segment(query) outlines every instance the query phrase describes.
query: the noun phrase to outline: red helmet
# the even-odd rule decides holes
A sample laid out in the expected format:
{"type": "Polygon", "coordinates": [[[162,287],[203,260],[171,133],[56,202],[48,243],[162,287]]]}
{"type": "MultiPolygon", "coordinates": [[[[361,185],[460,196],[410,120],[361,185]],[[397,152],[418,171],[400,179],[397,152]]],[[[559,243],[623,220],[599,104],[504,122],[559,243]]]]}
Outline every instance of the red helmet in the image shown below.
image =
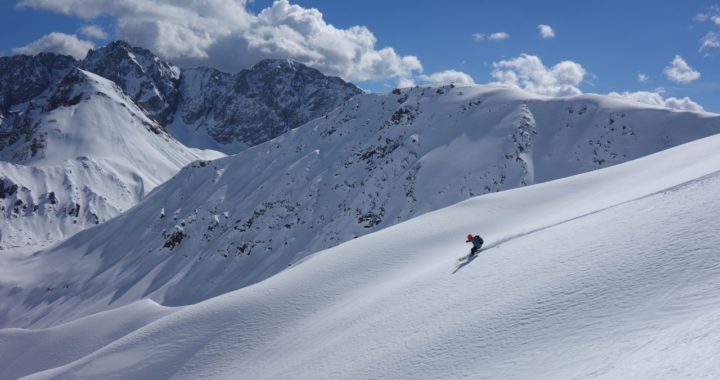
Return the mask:
{"type": "Polygon", "coordinates": [[[473,240],[473,236],[472,234],[468,234],[467,236],[467,240],[473,240]]]}

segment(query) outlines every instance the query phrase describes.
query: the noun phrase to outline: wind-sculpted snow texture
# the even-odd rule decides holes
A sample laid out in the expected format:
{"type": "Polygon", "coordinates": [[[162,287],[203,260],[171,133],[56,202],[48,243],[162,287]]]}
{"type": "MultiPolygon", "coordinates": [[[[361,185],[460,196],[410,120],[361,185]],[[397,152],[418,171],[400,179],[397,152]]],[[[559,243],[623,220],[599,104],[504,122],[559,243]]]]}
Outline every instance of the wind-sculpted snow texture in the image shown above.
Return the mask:
{"type": "MultiPolygon", "coordinates": [[[[303,260],[311,253],[393,225],[416,216],[480,195],[551,180],[620,163],[718,132],[720,123],[718,115],[671,112],[593,95],[561,99],[537,97],[517,90],[488,86],[401,89],[385,95],[366,94],[355,97],[325,117],[310,122],[275,139],[228,158],[193,163],[128,212],[100,226],[84,232],[47,251],[38,253],[25,270],[41,273],[36,282],[7,283],[0,287],[2,323],[7,326],[46,326],[148,297],[170,307],[192,303],[264,280],[303,260]],[[66,268],[57,262],[84,264],[66,268]]],[[[492,223],[493,216],[478,208],[472,223],[492,223]]],[[[412,241],[413,237],[397,234],[397,241],[412,241]]],[[[461,231],[459,238],[472,231],[461,231]]]]}
{"type": "Polygon", "coordinates": [[[195,151],[180,144],[165,132],[113,83],[97,75],[73,68],[56,84],[27,104],[21,112],[12,113],[3,122],[0,138],[0,238],[0,249],[28,246],[44,246],[83,229],[103,222],[130,208],[153,188],[168,179],[191,161],[221,156],[216,153],[195,151]]]}
{"type": "MultiPolygon", "coordinates": [[[[32,374],[31,379],[161,378],[334,379],[511,379],[520,378],[564,379],[671,378],[715,379],[720,376],[718,353],[720,330],[720,259],[717,254],[720,224],[720,137],[713,136],[630,162],[560,180],[477,197],[323,251],[263,282],[193,305],[182,307],[163,318],[142,304],[110,311],[86,319],[93,333],[78,336],[74,322],[46,330],[0,329],[0,378],[32,374]],[[463,237],[470,231],[481,232],[487,245],[476,259],[458,264],[455,259],[468,249],[463,237]],[[33,365],[3,342],[21,344],[33,365]],[[126,326],[146,325],[120,337],[119,322],[126,326]],[[75,360],[109,337],[118,339],[75,360]]],[[[155,279],[169,273],[174,265],[170,255],[155,279]]],[[[133,273],[129,266],[106,268],[118,276],[133,273]]],[[[85,287],[84,295],[99,289],[93,283],[67,284],[71,287],[85,287]]],[[[68,306],[60,296],[54,300],[59,308],[68,306]]],[[[215,170],[206,165],[193,171],[215,170]]],[[[233,261],[216,257],[227,266],[233,261]]],[[[184,290],[204,283],[197,280],[184,290]]]]}

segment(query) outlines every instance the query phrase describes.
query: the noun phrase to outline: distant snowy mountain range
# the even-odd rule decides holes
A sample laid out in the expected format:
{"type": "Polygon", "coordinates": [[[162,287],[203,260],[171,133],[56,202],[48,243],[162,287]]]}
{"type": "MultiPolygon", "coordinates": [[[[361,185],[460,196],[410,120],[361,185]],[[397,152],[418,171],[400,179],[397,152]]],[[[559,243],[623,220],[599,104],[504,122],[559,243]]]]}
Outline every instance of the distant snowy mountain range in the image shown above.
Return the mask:
{"type": "Polygon", "coordinates": [[[131,46],[124,41],[116,41],[96,50],[91,50],[85,59],[77,61],[71,57],[47,53],[31,56],[0,57],[0,114],[7,114],[13,107],[24,103],[43,93],[51,85],[59,80],[74,67],[97,74],[116,83],[149,117],[170,130],[176,139],[188,146],[213,149],[230,154],[271,139],[310,120],[323,115],[354,95],[362,93],[357,87],[336,77],[329,77],[310,67],[287,60],[263,60],[249,69],[231,75],[211,68],[194,68],[185,70],[164,61],[146,49],[131,46]]]}
{"type": "MultiPolygon", "coordinates": [[[[720,116],[655,109],[600,95],[552,99],[498,86],[449,86],[398,90],[388,94],[364,94],[356,96],[326,115],[276,138],[227,158],[190,164],[130,210],[100,226],[78,234],[51,249],[37,254],[31,266],[43,274],[39,283],[5,287],[0,294],[11,305],[30,304],[34,307],[0,311],[6,325],[45,326],[148,297],[169,306],[193,303],[261,281],[303,260],[309,254],[475,196],[557,179],[620,163],[720,132],[720,116]]],[[[478,213],[476,222],[485,224],[487,216],[478,213]]]]}
{"type": "Polygon", "coordinates": [[[0,57],[0,212],[0,250],[16,247],[48,245],[87,227],[108,220],[131,207],[157,185],[164,182],[190,161],[221,157],[219,152],[203,152],[193,148],[213,148],[227,152],[238,151],[276,136],[328,111],[360,91],[356,87],[337,78],[325,77],[316,70],[288,61],[264,61],[234,76],[205,68],[183,70],[158,58],[149,51],[118,41],[100,49],[91,51],[83,61],[77,61],[70,57],[45,53],[34,56],[0,57]]]}

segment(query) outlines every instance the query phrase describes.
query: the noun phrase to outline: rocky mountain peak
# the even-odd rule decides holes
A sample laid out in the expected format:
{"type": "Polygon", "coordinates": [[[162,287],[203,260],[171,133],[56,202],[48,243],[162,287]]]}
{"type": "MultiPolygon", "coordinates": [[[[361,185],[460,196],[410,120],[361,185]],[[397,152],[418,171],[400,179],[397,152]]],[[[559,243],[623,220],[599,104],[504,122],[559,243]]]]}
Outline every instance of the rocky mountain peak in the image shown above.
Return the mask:
{"type": "Polygon", "coordinates": [[[207,147],[222,150],[226,153],[235,153],[245,146],[253,146],[278,136],[311,120],[327,113],[362,91],[352,84],[335,77],[327,77],[317,70],[295,61],[267,59],[259,62],[251,67],[232,76],[210,69],[194,69],[185,71],[180,84],[181,92],[176,119],[171,129],[176,136],[184,134],[189,137],[180,140],[189,145],[207,147]],[[211,142],[202,142],[203,138],[211,142]]]}
{"type": "MultiPolygon", "coordinates": [[[[234,75],[205,67],[182,70],[145,49],[133,46],[124,41],[114,41],[103,47],[89,51],[85,59],[78,61],[69,56],[45,53],[32,56],[0,57],[0,118],[6,129],[13,118],[8,113],[10,107],[27,102],[41,95],[47,98],[50,87],[59,82],[74,66],[114,82],[151,118],[188,146],[213,149],[234,153],[276,137],[328,112],[363,91],[339,78],[326,76],[317,70],[292,60],[272,59],[264,60],[234,75]]],[[[62,87],[51,91],[63,90],[54,94],[48,106],[52,109],[67,102],[67,85],[82,77],[77,71],[68,77],[62,87]]]]}
{"type": "Polygon", "coordinates": [[[357,87],[350,83],[345,82],[341,79],[337,77],[326,76],[318,70],[295,61],[286,59],[266,59],[257,63],[250,68],[242,71],[236,77],[236,82],[242,91],[242,79],[260,86],[249,86],[248,90],[255,90],[262,91],[266,89],[289,84],[294,87],[299,87],[310,84],[314,84],[323,87],[336,87],[343,88],[355,93],[361,92],[357,87]]]}
{"type": "Polygon", "coordinates": [[[79,103],[83,97],[88,97],[83,85],[89,82],[88,73],[74,66],[56,85],[51,88],[47,103],[43,106],[43,111],[48,112],[63,106],[71,106],[79,103]]]}
{"type": "Polygon", "coordinates": [[[81,63],[82,68],[111,80],[119,85],[125,92],[147,111],[152,118],[163,124],[169,120],[177,104],[178,90],[177,88],[181,70],[176,66],[164,61],[147,49],[132,46],[124,41],[115,41],[103,47],[95,50],[90,50],[87,56],[81,63]]]}
{"type": "Polygon", "coordinates": [[[253,71],[257,71],[278,70],[287,71],[299,69],[307,66],[293,60],[287,59],[264,59],[251,66],[249,70],[253,71]]]}

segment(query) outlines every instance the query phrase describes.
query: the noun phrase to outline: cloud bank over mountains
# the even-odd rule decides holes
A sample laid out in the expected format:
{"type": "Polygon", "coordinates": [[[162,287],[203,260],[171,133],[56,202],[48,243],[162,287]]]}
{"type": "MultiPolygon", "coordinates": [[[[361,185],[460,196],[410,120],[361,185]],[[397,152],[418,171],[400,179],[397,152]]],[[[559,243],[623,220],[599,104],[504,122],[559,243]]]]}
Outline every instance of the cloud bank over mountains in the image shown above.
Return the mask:
{"type": "MultiPolygon", "coordinates": [[[[116,37],[149,49],[181,65],[194,66],[201,65],[215,67],[224,71],[235,72],[265,58],[291,58],[315,67],[330,75],[336,75],[352,81],[360,81],[391,78],[410,78],[424,69],[416,56],[399,54],[391,47],[378,47],[376,38],[368,28],[358,25],[343,30],[325,22],[321,11],[290,4],[288,0],[278,0],[258,14],[247,11],[247,0],[210,0],[201,2],[189,0],[71,0],[60,2],[49,0],[22,0],[21,6],[52,11],[91,20],[106,15],[117,19],[116,37]]],[[[65,44],[74,43],[74,53],[92,43],[76,41],[66,37],[53,36],[53,41],[62,40],[65,44]]],[[[29,52],[29,46],[21,48],[29,52]]]]}
{"type": "MultiPolygon", "coordinates": [[[[248,9],[249,0],[66,0],[61,2],[53,0],[19,0],[18,6],[78,17],[88,22],[77,31],[78,35],[53,32],[25,46],[12,49],[16,54],[34,54],[44,51],[67,54],[81,59],[100,40],[111,38],[123,39],[134,45],[144,47],[183,67],[207,66],[228,72],[236,72],[266,58],[289,58],[352,82],[377,81],[393,82],[401,87],[430,84],[472,84],[477,82],[468,74],[451,68],[425,74],[421,60],[415,55],[403,55],[390,46],[380,47],[374,34],[366,26],[354,26],[344,29],[329,24],[318,9],[291,4],[289,0],[276,0],[268,7],[256,14],[248,9]],[[93,22],[102,17],[114,19],[114,31],[111,36],[93,22]]],[[[546,67],[539,56],[522,53],[518,57],[499,60],[490,65],[492,82],[547,96],[568,96],[582,94],[581,86],[589,72],[580,63],[566,60],[546,67]]],[[[703,109],[690,99],[664,98],[662,92],[639,91],[612,94],[644,100],[649,104],[661,104],[676,109],[703,109]]],[[[701,74],[689,66],[682,57],[677,56],[663,72],[668,80],[683,84],[697,80],[701,74]]],[[[474,41],[504,41],[511,37],[507,32],[473,33],[474,41]]],[[[536,31],[542,39],[556,38],[555,31],[550,25],[539,24],[536,31]]],[[[707,51],[720,45],[716,34],[711,33],[704,38],[701,50],[707,51]]],[[[695,20],[713,22],[718,18],[718,8],[712,8],[706,13],[698,14],[695,20]]],[[[642,74],[638,78],[639,83],[647,83],[648,75],[642,74]]]]}
{"type": "Polygon", "coordinates": [[[57,32],[53,32],[23,47],[14,48],[13,51],[16,54],[21,54],[34,55],[43,52],[47,52],[70,55],[77,59],[83,59],[88,51],[95,47],[94,43],[80,39],[75,35],[71,35],[57,32]]]}
{"type": "Polygon", "coordinates": [[[689,98],[688,97],[680,98],[672,97],[664,98],[662,94],[662,90],[656,91],[646,91],[626,92],[620,93],[616,92],[612,92],[608,94],[610,96],[629,99],[645,104],[663,107],[680,111],[688,111],[699,112],[704,111],[703,107],[689,98]]]}
{"type": "Polygon", "coordinates": [[[580,64],[572,61],[563,61],[551,67],[546,67],[538,56],[526,54],[522,54],[514,59],[504,60],[493,63],[492,77],[500,84],[523,89],[527,91],[543,95],[554,96],[563,96],[578,95],[583,92],[578,88],[587,72],[580,64]]]}

